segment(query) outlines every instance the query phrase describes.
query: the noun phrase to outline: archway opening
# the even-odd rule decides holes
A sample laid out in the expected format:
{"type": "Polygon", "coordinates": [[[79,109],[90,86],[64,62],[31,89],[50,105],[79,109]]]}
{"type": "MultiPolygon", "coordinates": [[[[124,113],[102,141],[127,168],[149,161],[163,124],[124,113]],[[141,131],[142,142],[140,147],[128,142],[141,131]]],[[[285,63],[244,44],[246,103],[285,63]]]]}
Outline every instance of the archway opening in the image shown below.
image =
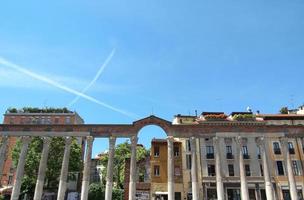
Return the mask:
{"type": "Polygon", "coordinates": [[[156,125],[147,125],[140,130],[138,134],[138,144],[139,144],[143,145],[146,149],[150,149],[151,147],[151,143],[153,139],[166,139],[167,137],[167,135],[165,131],[160,127],[156,125]]]}

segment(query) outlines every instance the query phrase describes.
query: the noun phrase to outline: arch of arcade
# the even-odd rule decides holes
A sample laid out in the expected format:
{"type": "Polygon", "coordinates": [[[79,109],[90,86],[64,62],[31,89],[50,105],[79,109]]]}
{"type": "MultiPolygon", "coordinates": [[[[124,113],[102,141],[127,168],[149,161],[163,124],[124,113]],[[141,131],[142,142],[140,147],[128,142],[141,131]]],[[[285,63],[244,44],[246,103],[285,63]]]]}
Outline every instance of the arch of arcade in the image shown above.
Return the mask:
{"type": "MultiPolygon", "coordinates": [[[[131,138],[131,148],[129,192],[129,200],[135,200],[136,184],[136,148],[138,139],[137,135],[141,128],[148,125],[156,125],[162,128],[167,134],[168,160],[167,164],[168,174],[168,200],[174,200],[175,191],[174,186],[174,167],[173,144],[174,138],[189,138],[191,142],[191,150],[192,158],[197,158],[197,148],[195,140],[201,138],[213,138],[213,142],[215,149],[220,149],[219,138],[231,138],[239,144],[238,149],[238,156],[240,171],[241,194],[242,200],[249,200],[248,192],[247,179],[244,167],[244,162],[241,149],[243,143],[246,138],[254,137],[261,150],[261,156],[264,172],[264,182],[266,195],[268,200],[275,200],[272,181],[270,174],[264,141],[270,138],[280,136],[282,147],[287,148],[286,138],[304,137],[304,126],[294,125],[268,125],[263,122],[236,122],[193,124],[186,125],[180,124],[173,124],[166,120],[153,116],[136,121],[131,124],[90,124],[68,125],[16,125],[4,124],[0,125],[0,135],[2,138],[2,143],[0,149],[0,168],[5,158],[5,151],[8,137],[21,137],[22,146],[16,173],[16,179],[13,186],[11,200],[18,200],[20,193],[21,181],[24,171],[25,160],[31,137],[38,136],[43,138],[43,148],[35,191],[34,200],[40,200],[43,192],[46,165],[49,151],[51,137],[64,137],[66,141],[58,191],[57,200],[63,200],[67,186],[68,167],[71,141],[71,137],[83,137],[86,141],[86,151],[83,174],[81,196],[81,200],[87,200],[90,177],[90,166],[93,142],[94,138],[109,138],[109,156],[107,169],[105,199],[112,200],[113,172],[113,163],[116,138],[125,137],[131,138]]],[[[219,151],[215,150],[217,200],[224,200],[224,187],[221,169],[222,166],[219,151]]],[[[292,166],[289,151],[285,150],[284,153],[290,193],[292,200],[296,200],[297,191],[295,182],[295,178],[292,172],[292,166]]],[[[200,182],[197,171],[197,159],[192,159],[191,172],[192,196],[193,200],[200,200],[199,186],[200,182]]]]}

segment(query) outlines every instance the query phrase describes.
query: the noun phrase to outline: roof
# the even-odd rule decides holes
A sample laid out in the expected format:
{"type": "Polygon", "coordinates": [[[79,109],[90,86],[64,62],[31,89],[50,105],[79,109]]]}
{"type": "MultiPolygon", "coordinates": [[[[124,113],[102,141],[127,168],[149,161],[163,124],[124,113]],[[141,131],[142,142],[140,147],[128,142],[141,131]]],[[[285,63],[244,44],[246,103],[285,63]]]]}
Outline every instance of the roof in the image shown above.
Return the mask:
{"type": "Polygon", "coordinates": [[[197,116],[193,115],[186,115],[176,114],[178,115],[174,115],[174,117],[182,117],[193,118],[197,118],[197,116]]]}
{"type": "Polygon", "coordinates": [[[265,120],[304,120],[304,115],[302,114],[259,114],[261,115],[257,115],[257,117],[260,117],[264,119],[265,120]]]}
{"type": "Polygon", "coordinates": [[[202,112],[203,117],[205,115],[215,115],[226,114],[223,112],[202,112]]]}

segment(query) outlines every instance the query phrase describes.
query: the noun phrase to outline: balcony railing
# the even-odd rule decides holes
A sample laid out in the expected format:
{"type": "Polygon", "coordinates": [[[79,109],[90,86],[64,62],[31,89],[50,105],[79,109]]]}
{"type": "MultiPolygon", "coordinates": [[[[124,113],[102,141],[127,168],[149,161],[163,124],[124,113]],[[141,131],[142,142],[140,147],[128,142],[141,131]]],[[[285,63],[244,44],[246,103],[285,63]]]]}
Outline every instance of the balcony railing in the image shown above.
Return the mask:
{"type": "Polygon", "coordinates": [[[247,154],[243,154],[243,159],[250,159],[250,156],[247,154]]]}
{"type": "Polygon", "coordinates": [[[294,148],[290,148],[289,151],[290,154],[295,154],[295,149],[294,148]]]}
{"type": "Polygon", "coordinates": [[[227,159],[233,159],[234,157],[232,153],[227,153],[226,156],[227,159]]]}
{"type": "Polygon", "coordinates": [[[214,159],[214,154],[212,153],[207,153],[206,156],[207,159],[214,159]]]}

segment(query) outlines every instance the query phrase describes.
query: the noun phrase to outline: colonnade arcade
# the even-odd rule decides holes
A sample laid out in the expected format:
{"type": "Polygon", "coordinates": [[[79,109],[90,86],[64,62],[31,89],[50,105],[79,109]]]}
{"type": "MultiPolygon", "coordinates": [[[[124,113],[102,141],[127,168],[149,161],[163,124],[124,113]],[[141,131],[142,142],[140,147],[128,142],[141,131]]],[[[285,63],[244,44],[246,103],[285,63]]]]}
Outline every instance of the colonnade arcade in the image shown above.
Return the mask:
{"type": "MultiPolygon", "coordinates": [[[[16,177],[12,191],[11,200],[18,200],[20,194],[21,182],[23,175],[26,156],[31,137],[38,136],[43,138],[43,146],[34,196],[34,200],[41,200],[42,195],[51,137],[65,137],[65,147],[59,180],[59,184],[57,200],[63,200],[66,192],[69,160],[71,144],[71,137],[81,137],[86,139],[86,151],[84,161],[84,165],[81,192],[81,200],[87,200],[90,178],[90,168],[93,143],[94,138],[109,138],[109,156],[107,170],[106,181],[105,200],[112,200],[113,172],[113,164],[116,138],[122,137],[131,139],[130,179],[129,184],[129,200],[135,200],[136,186],[136,148],[138,139],[137,135],[141,128],[148,125],[156,125],[162,128],[167,134],[168,158],[168,200],[174,200],[174,167],[173,144],[174,138],[190,138],[192,158],[197,158],[196,143],[196,138],[213,138],[215,150],[217,200],[224,200],[224,192],[223,179],[221,169],[221,161],[219,153],[216,149],[219,149],[218,137],[219,133],[230,133],[228,132],[239,133],[239,136],[234,138],[238,145],[238,156],[240,167],[241,196],[243,200],[249,200],[247,182],[245,173],[243,156],[241,150],[243,140],[247,134],[249,138],[251,133],[259,133],[261,136],[256,138],[256,142],[260,146],[262,161],[264,172],[264,182],[267,200],[274,200],[274,193],[268,163],[264,140],[275,133],[280,133],[284,136],[281,141],[282,147],[287,149],[287,142],[286,137],[303,137],[304,131],[304,126],[271,125],[267,125],[263,122],[218,122],[188,125],[175,125],[170,122],[155,116],[149,116],[149,117],[133,122],[133,124],[99,125],[86,124],[78,125],[14,125],[4,124],[0,125],[0,133],[2,140],[0,151],[0,168],[2,171],[8,141],[8,137],[21,137],[22,145],[16,172],[16,177]]],[[[292,170],[292,165],[290,156],[288,150],[284,150],[290,192],[292,200],[297,200],[297,194],[295,180],[292,170]]],[[[199,200],[199,187],[200,181],[198,177],[197,160],[192,159],[191,171],[192,191],[193,200],[199,200]]],[[[229,138],[229,134],[224,135],[229,138]]]]}

